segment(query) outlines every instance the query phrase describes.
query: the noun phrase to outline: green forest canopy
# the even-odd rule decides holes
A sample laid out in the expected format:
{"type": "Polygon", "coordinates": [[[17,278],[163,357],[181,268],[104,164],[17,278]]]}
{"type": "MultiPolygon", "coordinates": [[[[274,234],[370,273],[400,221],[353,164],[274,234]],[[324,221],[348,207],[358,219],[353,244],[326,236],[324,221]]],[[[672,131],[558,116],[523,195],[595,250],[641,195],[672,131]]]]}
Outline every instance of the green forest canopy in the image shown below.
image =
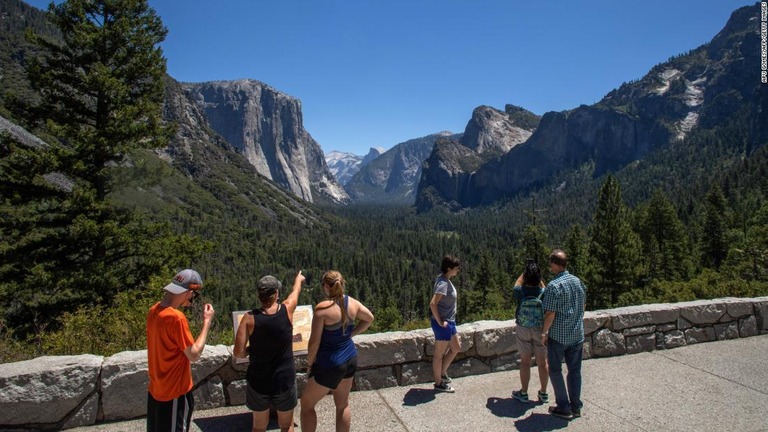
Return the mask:
{"type": "MultiPolygon", "coordinates": [[[[0,285],[0,362],[43,354],[110,353],[144,348],[144,317],[149,306],[161,297],[161,288],[178,268],[194,267],[205,279],[204,295],[218,310],[210,343],[232,343],[230,312],[255,307],[254,281],[265,274],[275,274],[287,286],[300,268],[308,278],[299,303],[309,305],[320,299],[319,280],[324,270],[337,269],[346,277],[348,292],[368,305],[377,317],[371,332],[428,327],[428,304],[441,257],[449,252],[463,260],[462,272],[455,280],[459,295],[459,322],[514,317],[511,289],[528,256],[543,262],[551,248],[562,247],[571,255],[570,270],[586,282],[590,309],[654,302],[667,302],[727,296],[751,296],[768,294],[768,159],[765,146],[748,147],[744,132],[750,112],[736,111],[729,122],[710,130],[695,130],[687,138],[617,172],[595,179],[590,165],[563,172],[539,189],[523,192],[498,205],[452,213],[438,209],[419,215],[413,208],[333,207],[306,206],[314,220],[299,222],[289,211],[266,217],[236,195],[238,190],[219,178],[193,181],[146,149],[161,145],[166,134],[159,123],[145,123],[156,130],[110,124],[102,129],[112,135],[83,132],[65,110],[46,129],[32,106],[20,120],[42,132],[53,144],[46,152],[22,147],[7,135],[0,142],[0,189],[3,198],[0,246],[2,281],[0,285]],[[75,181],[75,193],[67,193],[40,180],[52,165],[75,181]],[[88,153],[119,136],[125,145],[96,161],[88,153]],[[105,257],[120,250],[121,265],[106,266],[105,257]],[[44,266],[26,267],[31,253],[40,255],[44,266]],[[29,294],[41,286],[54,294],[43,299],[29,294]],[[104,292],[103,276],[115,281],[104,292]],[[84,145],[60,146],[59,139],[84,145]],[[92,253],[80,253],[82,245],[90,245],[92,253]]],[[[120,98],[113,107],[140,119],[158,103],[156,87],[150,86],[152,96],[133,105],[120,98]]],[[[127,78],[112,74],[90,79],[104,84],[106,95],[125,84],[127,78]]],[[[67,75],[38,75],[37,89],[67,79],[67,75]]],[[[151,83],[160,84],[156,61],[146,60],[151,83]]],[[[127,2],[142,11],[137,16],[152,20],[144,1],[127,2]]],[[[93,105],[86,103],[80,119],[87,118],[93,105]]],[[[256,193],[281,199],[267,188],[256,193]]],[[[199,319],[199,311],[188,312],[193,324],[199,319]]],[[[26,111],[15,109],[4,111],[19,116],[26,111]]],[[[156,22],[157,36],[165,35],[156,22]]],[[[45,105],[45,97],[31,102],[45,105]]]]}

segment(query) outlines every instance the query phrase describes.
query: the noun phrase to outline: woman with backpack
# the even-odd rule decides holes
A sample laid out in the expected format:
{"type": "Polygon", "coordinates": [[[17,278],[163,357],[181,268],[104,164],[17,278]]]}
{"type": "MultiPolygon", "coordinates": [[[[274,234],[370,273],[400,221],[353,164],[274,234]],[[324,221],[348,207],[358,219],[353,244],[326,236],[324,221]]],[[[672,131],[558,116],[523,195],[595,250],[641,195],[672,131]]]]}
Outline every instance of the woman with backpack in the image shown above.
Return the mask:
{"type": "Polygon", "coordinates": [[[528,390],[532,357],[535,355],[541,387],[537,394],[540,402],[545,403],[549,401],[547,390],[548,381],[547,348],[543,345],[541,336],[544,316],[543,306],[541,300],[545,285],[541,277],[540,269],[534,260],[528,258],[524,271],[516,281],[513,291],[513,295],[517,304],[516,317],[516,338],[521,360],[520,368],[521,390],[512,392],[513,398],[525,403],[529,403],[528,390]]]}

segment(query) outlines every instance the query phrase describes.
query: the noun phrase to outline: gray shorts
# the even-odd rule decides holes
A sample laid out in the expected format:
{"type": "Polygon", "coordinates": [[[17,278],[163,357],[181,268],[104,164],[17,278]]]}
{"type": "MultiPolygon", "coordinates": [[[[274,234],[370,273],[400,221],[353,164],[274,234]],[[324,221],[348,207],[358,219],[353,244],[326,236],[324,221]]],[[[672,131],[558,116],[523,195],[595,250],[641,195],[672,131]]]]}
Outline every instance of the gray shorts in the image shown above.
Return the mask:
{"type": "Polygon", "coordinates": [[[252,389],[250,385],[246,385],[246,406],[253,411],[263,411],[267,410],[271,407],[278,411],[291,411],[298,405],[297,389],[295,383],[289,391],[275,395],[266,395],[259,393],[252,389]]]}
{"type": "Polygon", "coordinates": [[[542,333],[542,327],[536,327],[530,328],[528,327],[516,326],[516,335],[518,350],[521,355],[526,354],[530,355],[534,354],[541,359],[545,359],[547,354],[547,348],[543,345],[541,333],[542,333]]]}

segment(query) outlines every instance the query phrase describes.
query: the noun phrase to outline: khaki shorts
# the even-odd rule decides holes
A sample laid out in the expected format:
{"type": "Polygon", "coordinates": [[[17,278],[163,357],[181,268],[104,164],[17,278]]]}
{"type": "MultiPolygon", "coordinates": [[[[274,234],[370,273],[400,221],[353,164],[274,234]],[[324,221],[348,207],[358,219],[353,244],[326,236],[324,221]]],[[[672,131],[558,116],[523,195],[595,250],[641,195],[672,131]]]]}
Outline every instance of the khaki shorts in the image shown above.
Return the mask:
{"type": "Polygon", "coordinates": [[[536,327],[532,328],[517,326],[516,329],[516,334],[518,349],[521,355],[526,354],[530,355],[535,353],[535,355],[541,359],[545,359],[547,354],[547,348],[543,345],[541,333],[542,333],[542,327],[536,327]]]}

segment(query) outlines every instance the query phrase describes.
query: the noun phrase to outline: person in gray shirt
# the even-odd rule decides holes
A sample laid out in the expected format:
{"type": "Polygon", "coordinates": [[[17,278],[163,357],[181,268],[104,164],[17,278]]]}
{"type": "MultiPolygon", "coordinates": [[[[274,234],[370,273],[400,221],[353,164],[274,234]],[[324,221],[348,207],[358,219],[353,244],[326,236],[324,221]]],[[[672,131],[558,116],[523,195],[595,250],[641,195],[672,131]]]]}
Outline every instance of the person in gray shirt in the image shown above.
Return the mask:
{"type": "Polygon", "coordinates": [[[447,374],[447,370],[453,360],[460,350],[460,346],[456,329],[457,293],[455,288],[450,279],[458,274],[460,269],[460,260],[452,255],[446,255],[443,259],[441,265],[441,274],[436,278],[433,297],[430,302],[431,317],[430,321],[435,337],[435,349],[432,364],[435,382],[434,387],[435,391],[454,392],[453,388],[448,384],[452,381],[447,374]]]}

